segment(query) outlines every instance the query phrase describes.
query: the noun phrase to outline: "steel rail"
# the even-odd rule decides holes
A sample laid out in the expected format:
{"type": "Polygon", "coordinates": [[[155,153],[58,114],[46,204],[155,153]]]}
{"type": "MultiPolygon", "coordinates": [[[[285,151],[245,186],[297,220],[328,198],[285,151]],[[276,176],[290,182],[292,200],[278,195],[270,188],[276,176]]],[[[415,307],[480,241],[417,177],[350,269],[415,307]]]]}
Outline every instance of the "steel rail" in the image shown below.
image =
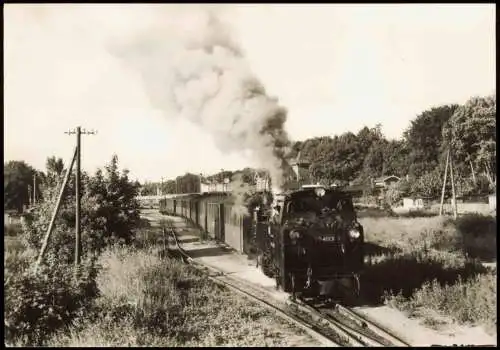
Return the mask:
{"type": "Polygon", "coordinates": [[[338,304],[336,306],[336,311],[350,318],[354,321],[358,323],[361,327],[365,327],[369,329],[380,337],[385,339],[391,343],[395,346],[410,347],[411,345],[393,332],[389,330],[376,321],[372,320],[356,311],[338,304]]]}
{"type": "MultiPolygon", "coordinates": [[[[294,306],[299,310],[311,316],[316,322],[325,324],[328,328],[332,330],[341,338],[347,340],[350,346],[358,347],[373,346],[377,347],[384,346],[402,346],[407,347],[412,346],[379,324],[346,307],[337,304],[335,310],[327,309],[320,309],[303,300],[299,299],[294,301],[290,300],[288,305],[294,306]],[[333,311],[347,318],[359,327],[359,329],[340,320],[331,312],[333,311]],[[368,332],[363,329],[367,328],[368,332]]],[[[329,346],[342,346],[332,339],[325,331],[295,315],[291,315],[279,307],[269,302],[269,291],[235,277],[225,275],[223,271],[213,266],[200,263],[194,260],[184,251],[179,242],[171,220],[166,221],[170,235],[174,241],[174,245],[176,249],[181,255],[183,260],[187,263],[196,266],[212,273],[213,274],[208,277],[218,283],[225,285],[232,290],[246,296],[264,306],[275,311],[288,320],[311,333],[312,332],[324,343],[333,343],[329,346]],[[256,291],[263,295],[267,295],[266,299],[255,295],[256,291]]]]}
{"type": "Polygon", "coordinates": [[[266,308],[276,313],[283,318],[289,321],[305,331],[325,345],[333,347],[343,346],[332,339],[334,337],[310,322],[307,321],[296,315],[287,312],[278,306],[271,303],[263,298],[256,295],[255,290],[249,291],[251,287],[233,279],[226,275],[221,271],[213,267],[202,264],[195,261],[184,251],[180,245],[174,230],[170,224],[168,230],[174,242],[175,247],[182,257],[184,262],[197,267],[213,272],[207,276],[216,283],[224,285],[235,292],[248,298],[266,308]]]}

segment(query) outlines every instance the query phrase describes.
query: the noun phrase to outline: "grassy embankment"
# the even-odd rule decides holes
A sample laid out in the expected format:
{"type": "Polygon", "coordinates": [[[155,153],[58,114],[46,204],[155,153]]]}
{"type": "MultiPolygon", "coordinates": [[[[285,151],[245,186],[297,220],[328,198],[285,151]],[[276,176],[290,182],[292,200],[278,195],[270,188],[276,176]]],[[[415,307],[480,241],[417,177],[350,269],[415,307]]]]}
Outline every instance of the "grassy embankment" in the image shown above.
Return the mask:
{"type": "Polygon", "coordinates": [[[383,301],[414,316],[422,317],[425,323],[436,326],[450,321],[461,323],[481,325],[490,333],[496,333],[496,269],[487,269],[482,262],[496,262],[496,217],[474,214],[460,216],[456,222],[449,218],[437,217],[402,217],[366,216],[361,213],[361,222],[365,228],[367,260],[367,267],[363,277],[367,299],[375,303],[383,301]]]}
{"type": "MultiPolygon", "coordinates": [[[[160,244],[155,243],[158,229],[144,227],[138,235],[138,239],[133,246],[114,247],[105,251],[99,258],[102,268],[97,278],[97,283],[100,295],[94,300],[91,307],[67,324],[54,332],[43,344],[51,346],[261,346],[297,346],[304,340],[303,331],[279,319],[276,315],[214,283],[203,273],[174,259],[167,257],[160,244]]],[[[30,259],[34,258],[34,252],[23,251],[21,241],[11,238],[5,252],[10,270],[22,268],[16,264],[18,254],[28,254],[30,259]]],[[[11,342],[18,345],[29,345],[21,336],[11,342]]]]}

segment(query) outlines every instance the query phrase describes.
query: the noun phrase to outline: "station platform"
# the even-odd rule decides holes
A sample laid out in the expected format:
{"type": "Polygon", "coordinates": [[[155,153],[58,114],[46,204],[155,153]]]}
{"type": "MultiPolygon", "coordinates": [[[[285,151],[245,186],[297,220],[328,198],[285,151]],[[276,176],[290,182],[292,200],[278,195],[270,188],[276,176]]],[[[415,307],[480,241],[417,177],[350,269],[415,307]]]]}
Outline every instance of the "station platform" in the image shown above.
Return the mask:
{"type": "Polygon", "coordinates": [[[226,245],[212,240],[203,240],[200,229],[192,226],[186,219],[180,217],[170,216],[164,216],[165,219],[171,220],[176,232],[179,243],[183,249],[194,261],[220,270],[232,277],[254,284],[268,291],[276,300],[285,301],[288,299],[288,294],[275,289],[275,280],[264,275],[260,269],[256,267],[256,260],[237,252],[226,245]]]}

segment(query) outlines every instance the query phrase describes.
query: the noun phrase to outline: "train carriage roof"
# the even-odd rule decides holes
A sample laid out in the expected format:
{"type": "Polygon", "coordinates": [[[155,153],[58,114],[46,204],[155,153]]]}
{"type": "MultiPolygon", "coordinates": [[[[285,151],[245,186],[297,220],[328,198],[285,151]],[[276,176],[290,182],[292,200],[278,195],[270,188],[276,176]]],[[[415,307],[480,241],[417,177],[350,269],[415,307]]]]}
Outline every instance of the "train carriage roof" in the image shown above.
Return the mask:
{"type": "Polygon", "coordinates": [[[230,193],[218,192],[217,193],[213,192],[214,193],[205,193],[185,194],[181,194],[177,196],[173,197],[173,199],[178,200],[191,200],[196,199],[200,200],[209,199],[219,200],[223,202],[232,202],[232,197],[230,193]]]}

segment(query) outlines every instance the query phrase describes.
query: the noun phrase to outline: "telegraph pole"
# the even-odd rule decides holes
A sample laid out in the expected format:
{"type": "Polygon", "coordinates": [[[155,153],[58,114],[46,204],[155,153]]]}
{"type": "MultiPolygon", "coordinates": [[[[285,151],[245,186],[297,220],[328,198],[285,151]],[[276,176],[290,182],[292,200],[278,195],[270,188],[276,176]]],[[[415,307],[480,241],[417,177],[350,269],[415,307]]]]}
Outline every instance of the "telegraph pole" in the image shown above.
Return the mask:
{"type": "Polygon", "coordinates": [[[36,174],[34,174],[33,177],[33,207],[36,203],[36,174]]]}
{"type": "Polygon", "coordinates": [[[447,155],[443,183],[441,198],[439,214],[441,216],[443,212],[444,199],[445,193],[446,184],[448,167],[449,166],[450,150],[448,150],[447,155]]]}
{"type": "Polygon", "coordinates": [[[453,162],[451,154],[450,156],[450,173],[452,189],[453,206],[452,207],[453,211],[454,219],[457,219],[457,204],[456,200],[455,183],[453,168],[453,162]]]}
{"type": "Polygon", "coordinates": [[[440,208],[439,213],[440,217],[443,213],[444,198],[445,192],[448,168],[450,169],[450,175],[449,173],[451,183],[452,191],[452,195],[451,204],[454,218],[456,219],[458,215],[457,210],[455,183],[453,168],[453,163],[452,159],[451,148],[449,148],[447,152],[446,163],[442,190],[440,208]]]}
{"type": "Polygon", "coordinates": [[[69,135],[76,134],[77,139],[76,142],[76,174],[75,185],[76,207],[75,235],[75,267],[80,264],[81,246],[81,239],[80,214],[81,205],[80,190],[81,168],[81,135],[84,134],[89,135],[93,135],[97,134],[97,131],[86,131],[85,129],[82,131],[80,126],[77,126],[76,131],[72,130],[64,133],[69,135]]]}
{"type": "Polygon", "coordinates": [[[31,187],[32,186],[28,185],[28,200],[29,198],[28,206],[31,207],[32,205],[31,187]]]}

